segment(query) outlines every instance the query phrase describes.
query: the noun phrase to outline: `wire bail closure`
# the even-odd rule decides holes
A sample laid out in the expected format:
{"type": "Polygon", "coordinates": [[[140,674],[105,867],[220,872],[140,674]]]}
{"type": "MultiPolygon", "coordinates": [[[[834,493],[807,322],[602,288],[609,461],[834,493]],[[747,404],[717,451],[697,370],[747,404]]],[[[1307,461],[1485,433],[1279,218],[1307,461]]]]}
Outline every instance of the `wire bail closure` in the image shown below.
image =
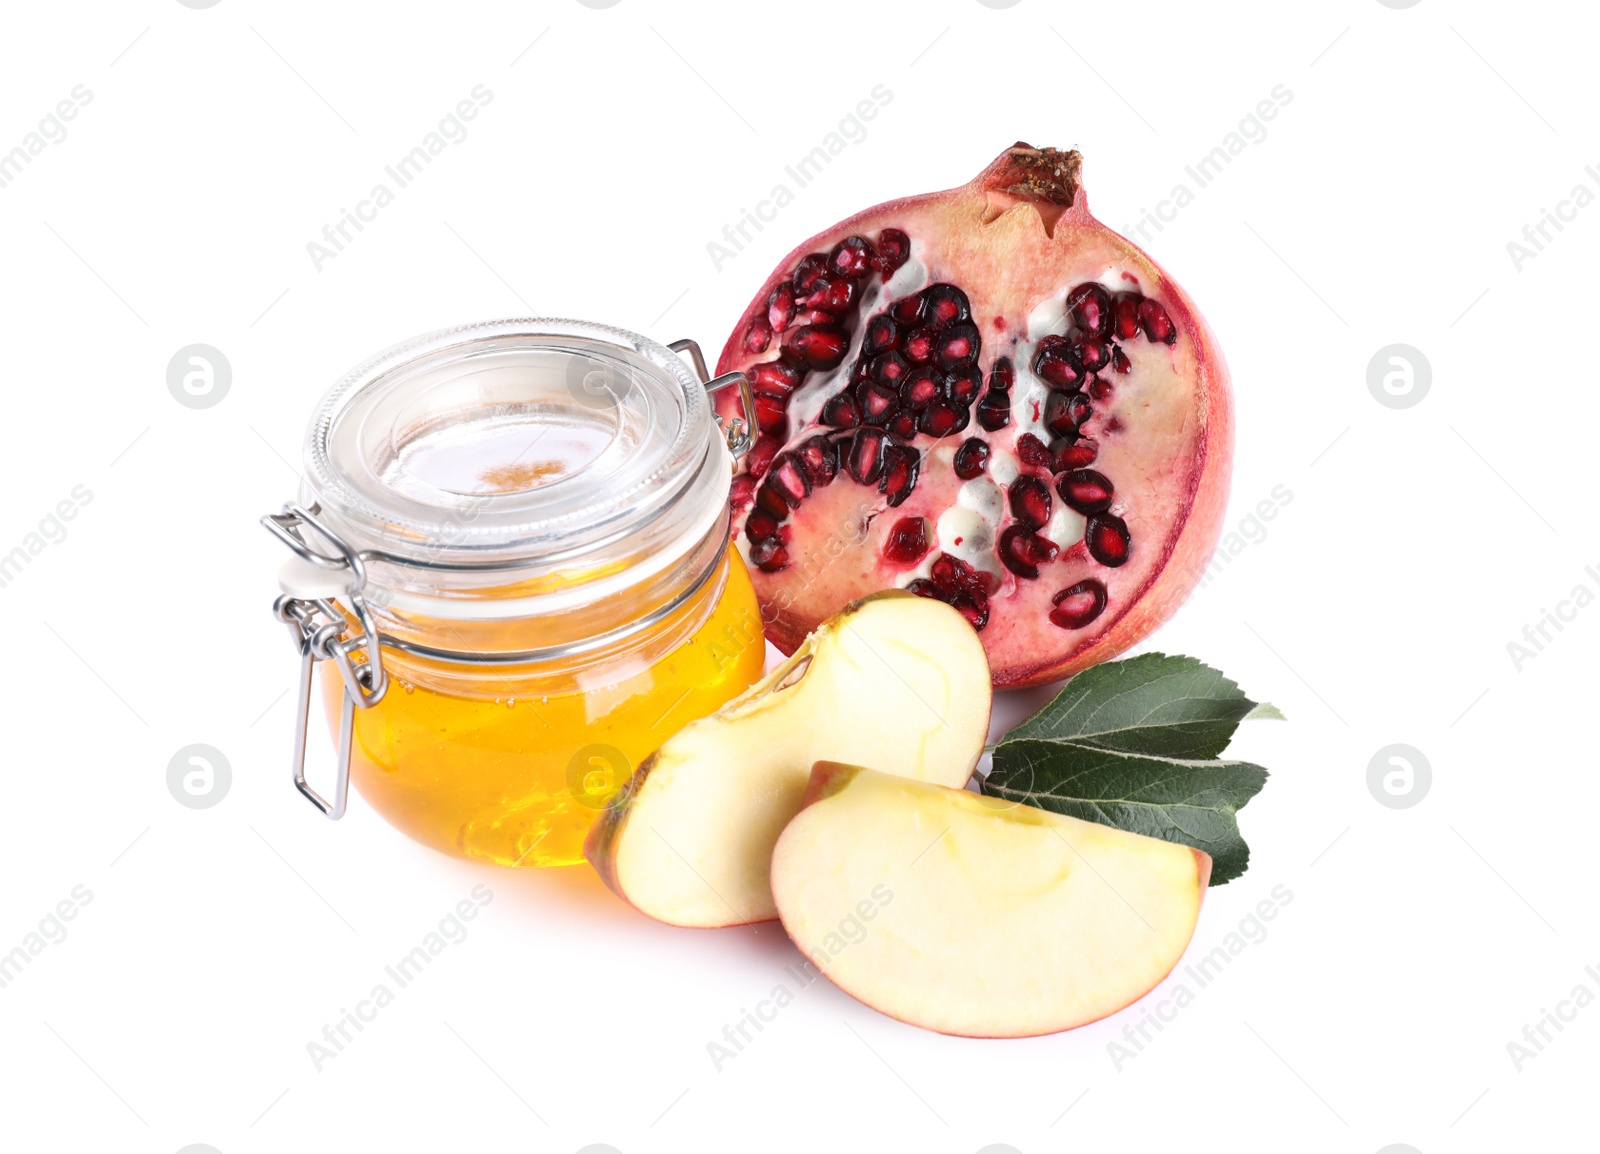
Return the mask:
{"type": "MultiPolygon", "coordinates": [[[[287,626],[300,663],[291,766],[294,787],[327,818],[338,821],[347,810],[355,709],[370,709],[382,701],[390,685],[380,652],[383,641],[364,595],[368,575],[361,555],[318,519],[319,507],[287,502],[279,513],[262,516],[261,524],[308,566],[294,581],[281,580],[286,590],[273,601],[273,616],[287,626]],[[311,787],[306,776],[306,756],[315,667],[321,661],[333,661],[343,685],[334,785],[330,801],[311,787]]],[[[750,380],[739,370],[711,377],[698,342],[687,338],[667,345],[672,352],[687,355],[708,395],[737,384],[744,416],[729,420],[713,415],[734,461],[748,452],[755,442],[755,404],[750,380]]],[[[523,660],[524,655],[512,654],[507,659],[523,660]]]]}

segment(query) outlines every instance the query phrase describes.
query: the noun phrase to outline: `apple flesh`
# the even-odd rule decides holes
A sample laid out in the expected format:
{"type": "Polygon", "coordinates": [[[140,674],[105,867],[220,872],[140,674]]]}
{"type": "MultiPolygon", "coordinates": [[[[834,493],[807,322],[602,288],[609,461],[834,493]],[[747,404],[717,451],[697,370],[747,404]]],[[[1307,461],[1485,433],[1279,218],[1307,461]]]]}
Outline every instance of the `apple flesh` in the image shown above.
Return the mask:
{"type": "Polygon", "coordinates": [[[772,848],[787,822],[800,810],[813,764],[819,760],[849,761],[952,787],[967,782],[983,750],[992,699],[990,672],[980,640],[961,614],[947,604],[890,590],[857,601],[816,629],[788,660],[721,710],[686,726],[642,764],[590,830],[584,853],[611,889],[650,917],[679,926],[712,928],[773,919],[777,916],[768,879],[772,848]]]}
{"type": "Polygon", "coordinates": [[[905,1022],[949,1034],[978,1037],[1022,1037],[1057,1032],[1095,1021],[1132,1003],[1160,983],[1177,963],[1191,939],[1210,874],[1211,859],[1198,850],[1006,801],[846,765],[820,763],[814,770],[802,809],[778,839],[771,866],[771,884],[782,922],[799,949],[839,987],[864,1003],[905,1022]]]}

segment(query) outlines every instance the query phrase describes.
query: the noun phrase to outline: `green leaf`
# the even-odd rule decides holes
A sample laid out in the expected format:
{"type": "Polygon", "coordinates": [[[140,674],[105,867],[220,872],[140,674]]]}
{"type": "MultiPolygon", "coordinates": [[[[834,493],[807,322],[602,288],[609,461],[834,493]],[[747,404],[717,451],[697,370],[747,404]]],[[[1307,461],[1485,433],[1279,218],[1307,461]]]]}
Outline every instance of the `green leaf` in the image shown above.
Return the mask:
{"type": "Polygon", "coordinates": [[[1282,717],[1275,707],[1250,701],[1233,681],[1193,658],[1154,653],[1094,667],[1076,676],[1048,705],[995,746],[993,767],[982,785],[987,794],[1201,849],[1213,858],[1212,884],[1223,884],[1246,870],[1249,853],[1234,815],[1266,784],[1267,770],[1249,763],[1219,758],[1242,719],[1282,717]]]}

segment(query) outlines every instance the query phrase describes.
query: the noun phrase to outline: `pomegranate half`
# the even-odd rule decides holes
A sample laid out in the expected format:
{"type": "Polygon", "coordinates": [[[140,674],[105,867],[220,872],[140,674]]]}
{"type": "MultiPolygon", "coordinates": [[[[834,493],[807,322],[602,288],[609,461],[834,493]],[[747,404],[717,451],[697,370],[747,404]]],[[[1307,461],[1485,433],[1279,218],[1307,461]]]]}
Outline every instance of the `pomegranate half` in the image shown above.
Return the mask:
{"type": "MultiPolygon", "coordinates": [[[[733,481],[734,528],[763,607],[767,636],[786,654],[851,599],[897,586],[956,606],[980,633],[997,686],[1024,686],[1059,678],[1113,657],[1154,630],[1190,593],[1215,547],[1229,484],[1232,418],[1227,370],[1211,333],[1189,298],[1144,252],[1091,217],[1080,182],[1080,155],[1017,144],[966,186],[873,207],[814,237],[791,253],[758,292],[722,351],[717,372],[744,370],[753,383],[760,436],[733,481]]],[[[725,417],[738,415],[738,400],[724,392],[718,406],[725,417]]]]}

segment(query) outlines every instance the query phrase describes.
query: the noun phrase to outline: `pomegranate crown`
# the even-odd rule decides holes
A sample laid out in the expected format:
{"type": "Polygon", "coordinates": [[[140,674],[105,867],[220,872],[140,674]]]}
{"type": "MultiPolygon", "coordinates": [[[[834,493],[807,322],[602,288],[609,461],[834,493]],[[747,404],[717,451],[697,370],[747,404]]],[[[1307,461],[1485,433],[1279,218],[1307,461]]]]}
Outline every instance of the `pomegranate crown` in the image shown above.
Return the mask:
{"type": "Polygon", "coordinates": [[[1043,201],[1065,208],[1071,207],[1081,187],[1081,154],[1076,150],[1061,151],[1053,148],[1038,149],[1024,142],[1018,142],[1001,155],[980,178],[986,191],[1003,192],[1022,200],[1043,201]]]}

